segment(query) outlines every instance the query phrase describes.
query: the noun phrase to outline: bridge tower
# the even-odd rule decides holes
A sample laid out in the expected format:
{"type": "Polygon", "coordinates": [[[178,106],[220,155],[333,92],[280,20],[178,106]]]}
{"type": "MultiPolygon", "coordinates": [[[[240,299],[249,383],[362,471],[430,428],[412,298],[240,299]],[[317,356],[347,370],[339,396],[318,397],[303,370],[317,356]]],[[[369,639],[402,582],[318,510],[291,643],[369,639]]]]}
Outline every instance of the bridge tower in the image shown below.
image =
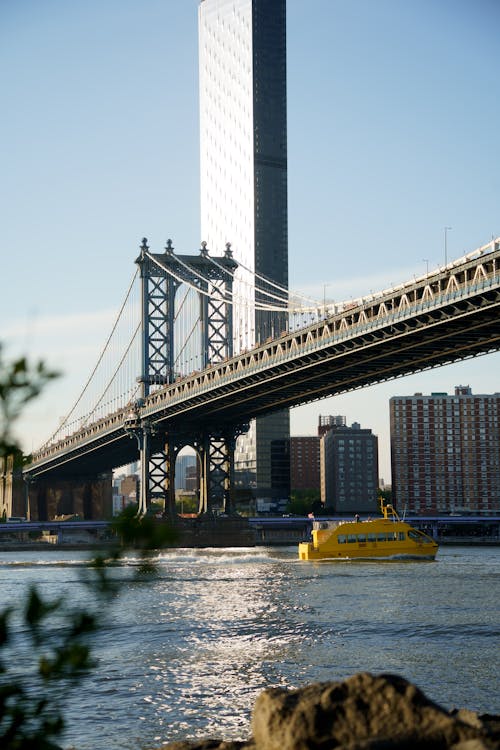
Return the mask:
{"type": "MultiPolygon", "coordinates": [[[[199,293],[201,328],[201,362],[203,367],[220,362],[233,354],[233,321],[232,290],[233,274],[238,264],[233,258],[229,242],[223,256],[211,258],[204,241],[198,256],[176,255],[169,239],[163,254],[151,253],[144,237],[136,263],[139,267],[141,280],[142,370],[139,380],[141,387],[140,397],[124,428],[138,440],[141,467],[139,512],[144,513],[152,499],[164,500],[165,515],[175,516],[175,464],[178,453],[189,441],[181,432],[156,432],[147,419],[139,418],[139,409],[153,390],[173,382],[179,377],[175,370],[175,296],[183,282],[199,293]]],[[[249,428],[245,424],[222,429],[218,427],[200,430],[193,443],[198,455],[200,471],[200,513],[211,513],[213,499],[220,498],[225,512],[233,512],[231,494],[235,438],[249,428]]]]}

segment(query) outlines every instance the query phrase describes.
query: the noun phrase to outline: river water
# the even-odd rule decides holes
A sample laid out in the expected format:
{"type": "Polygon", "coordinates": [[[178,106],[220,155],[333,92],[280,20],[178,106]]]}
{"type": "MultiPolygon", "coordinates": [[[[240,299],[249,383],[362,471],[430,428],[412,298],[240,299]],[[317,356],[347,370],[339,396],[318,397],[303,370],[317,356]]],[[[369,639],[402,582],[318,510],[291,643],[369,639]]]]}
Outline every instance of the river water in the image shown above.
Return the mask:
{"type": "MultiPolygon", "coordinates": [[[[158,748],[163,742],[209,736],[243,740],[248,736],[252,704],[260,691],[269,686],[297,687],[313,681],[339,680],[359,671],[397,673],[416,683],[433,699],[446,708],[465,707],[482,712],[500,713],[499,659],[500,645],[500,548],[441,547],[436,562],[298,562],[296,547],[210,550],[168,550],[158,556],[158,573],[148,581],[134,582],[135,561],[131,557],[112,570],[112,577],[120,582],[120,592],[106,611],[104,627],[94,639],[95,670],[67,695],[65,711],[68,727],[64,745],[82,750],[158,748]]],[[[54,549],[47,552],[0,552],[0,607],[19,603],[28,584],[35,581],[46,596],[54,597],[64,592],[73,603],[83,602],[88,594],[80,581],[88,554],[54,549]]]]}

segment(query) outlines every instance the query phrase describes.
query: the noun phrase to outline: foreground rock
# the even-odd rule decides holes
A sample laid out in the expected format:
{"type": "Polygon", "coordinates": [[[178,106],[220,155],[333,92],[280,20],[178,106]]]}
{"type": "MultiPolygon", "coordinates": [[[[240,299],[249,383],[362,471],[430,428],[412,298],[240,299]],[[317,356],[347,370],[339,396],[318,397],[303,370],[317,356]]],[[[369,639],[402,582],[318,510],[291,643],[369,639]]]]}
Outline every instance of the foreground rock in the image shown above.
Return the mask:
{"type": "Polygon", "coordinates": [[[169,750],[334,750],[402,750],[408,748],[427,750],[500,750],[500,716],[482,715],[466,710],[448,712],[428,699],[417,687],[398,676],[359,673],[343,682],[327,682],[310,685],[298,690],[270,689],[263,692],[256,700],[252,718],[252,737],[246,742],[227,742],[216,740],[171,743],[165,746],[169,750]]]}

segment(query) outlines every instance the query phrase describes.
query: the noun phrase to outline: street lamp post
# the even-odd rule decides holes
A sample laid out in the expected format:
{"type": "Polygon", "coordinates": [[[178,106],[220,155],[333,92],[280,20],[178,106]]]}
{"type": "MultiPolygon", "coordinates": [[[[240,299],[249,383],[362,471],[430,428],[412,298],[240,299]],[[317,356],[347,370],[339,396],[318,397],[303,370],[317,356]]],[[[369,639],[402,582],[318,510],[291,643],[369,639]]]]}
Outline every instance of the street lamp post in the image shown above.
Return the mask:
{"type": "Polygon", "coordinates": [[[323,317],[325,320],[327,316],[326,311],[326,287],[331,285],[327,283],[323,283],[323,317]]]}
{"type": "Polygon", "coordinates": [[[447,232],[453,228],[449,226],[445,226],[444,229],[444,241],[445,261],[445,267],[447,264],[447,232]]]}

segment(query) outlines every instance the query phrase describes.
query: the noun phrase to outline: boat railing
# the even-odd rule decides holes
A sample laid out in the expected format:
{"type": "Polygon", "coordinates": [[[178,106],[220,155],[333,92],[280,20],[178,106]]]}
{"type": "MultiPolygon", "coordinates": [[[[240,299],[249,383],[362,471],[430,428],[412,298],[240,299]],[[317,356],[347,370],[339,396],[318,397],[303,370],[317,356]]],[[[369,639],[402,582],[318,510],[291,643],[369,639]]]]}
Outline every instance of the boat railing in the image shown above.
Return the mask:
{"type": "Polygon", "coordinates": [[[381,511],[384,519],[388,520],[399,521],[401,520],[398,514],[393,505],[389,503],[385,503],[384,498],[380,497],[379,499],[381,511]]]}

